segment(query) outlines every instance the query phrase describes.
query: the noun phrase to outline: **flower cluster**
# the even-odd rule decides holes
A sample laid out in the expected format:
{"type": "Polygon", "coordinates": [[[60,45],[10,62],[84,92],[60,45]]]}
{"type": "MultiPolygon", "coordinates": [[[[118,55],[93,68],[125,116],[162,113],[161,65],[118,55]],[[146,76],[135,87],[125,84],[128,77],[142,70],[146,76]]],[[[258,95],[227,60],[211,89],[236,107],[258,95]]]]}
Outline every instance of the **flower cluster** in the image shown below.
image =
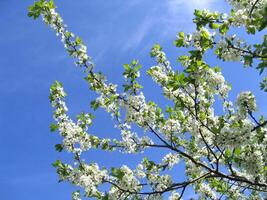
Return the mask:
{"type": "Polygon", "coordinates": [[[124,151],[128,153],[135,153],[141,151],[146,147],[153,144],[153,142],[150,138],[146,136],[141,137],[138,137],[137,133],[133,132],[129,129],[122,129],[121,131],[122,141],[118,142],[120,145],[124,147],[124,151]]]}
{"type": "Polygon", "coordinates": [[[239,61],[241,58],[241,52],[239,50],[232,48],[230,48],[229,43],[227,41],[223,40],[222,40],[218,43],[217,47],[217,51],[219,56],[220,57],[225,61],[239,61]]]}
{"type": "Polygon", "coordinates": [[[159,67],[163,68],[163,69],[165,72],[166,73],[170,71],[171,70],[171,66],[169,61],[167,60],[166,55],[162,50],[162,49],[159,44],[155,44],[157,45],[154,45],[151,51],[151,57],[155,57],[159,66],[159,67]]]}
{"type": "Polygon", "coordinates": [[[252,26],[253,18],[255,18],[260,15],[261,15],[261,11],[263,10],[266,5],[266,1],[264,0],[243,0],[239,1],[233,0],[228,0],[229,2],[232,6],[234,11],[232,15],[234,16],[234,25],[240,26],[242,24],[252,26]]]}
{"type": "Polygon", "coordinates": [[[72,121],[68,116],[66,113],[67,109],[67,108],[63,99],[66,95],[61,84],[57,82],[51,87],[51,89],[50,94],[51,92],[50,99],[52,104],[55,108],[54,115],[54,119],[55,119],[57,123],[56,127],[59,131],[60,133],[63,137],[63,146],[66,150],[71,152],[80,154],[83,151],[87,150],[92,147],[90,140],[90,135],[85,132],[86,128],[87,130],[87,125],[91,125],[91,120],[90,115],[86,114],[83,118],[85,120],[79,120],[77,124],[72,121]]]}
{"type": "Polygon", "coordinates": [[[154,66],[149,69],[151,70],[148,70],[148,73],[152,78],[155,82],[164,84],[165,83],[168,81],[168,76],[165,72],[163,68],[158,66],[154,66]]]}
{"type": "Polygon", "coordinates": [[[180,194],[176,192],[173,191],[169,197],[169,200],[177,200],[181,199],[182,200],[180,194]]]}
{"type": "Polygon", "coordinates": [[[48,24],[55,30],[57,35],[61,37],[61,40],[64,44],[64,46],[69,53],[69,55],[75,58],[77,58],[76,64],[79,66],[83,66],[85,64],[89,64],[90,68],[91,66],[92,68],[93,64],[90,60],[89,56],[87,54],[87,48],[86,46],[82,44],[82,40],[78,37],[75,38],[74,34],[66,30],[66,26],[63,23],[63,21],[59,14],[55,12],[55,10],[52,6],[49,10],[45,9],[44,10],[42,14],[43,20],[48,24]]]}
{"type": "Polygon", "coordinates": [[[222,98],[226,98],[227,97],[230,90],[230,87],[225,80],[223,76],[220,71],[216,71],[216,69],[215,68],[211,69],[211,68],[207,70],[207,79],[208,83],[207,86],[208,86],[210,90],[214,92],[214,94],[219,94],[222,98]]]}
{"type": "Polygon", "coordinates": [[[166,155],[165,155],[163,159],[163,162],[165,166],[166,164],[169,169],[170,169],[176,164],[179,162],[179,158],[180,158],[179,154],[176,154],[170,153],[166,155]]]}
{"type": "Polygon", "coordinates": [[[181,126],[179,121],[174,119],[168,119],[168,121],[167,119],[165,123],[161,128],[161,132],[165,134],[168,139],[170,139],[173,134],[177,134],[178,133],[181,131],[181,126]]]}
{"type": "MultiPolygon", "coordinates": [[[[128,167],[124,165],[120,168],[118,169],[113,168],[112,171],[112,175],[116,177],[115,180],[110,180],[117,183],[112,184],[112,186],[108,194],[109,194],[108,198],[113,200],[118,199],[124,199],[131,195],[131,193],[134,194],[139,193],[137,192],[141,190],[141,186],[139,181],[135,176],[132,170],[128,167]],[[126,191],[128,192],[124,194],[120,191],[126,191]]],[[[133,196],[137,197],[137,195],[135,195],[133,196]]]]}
{"type": "Polygon", "coordinates": [[[103,196],[103,192],[102,194],[98,189],[98,185],[103,182],[104,179],[108,179],[108,174],[106,170],[100,170],[97,164],[93,163],[95,164],[85,165],[83,165],[84,169],[83,168],[82,175],[79,170],[74,176],[73,182],[75,182],[75,184],[83,188],[85,188],[85,193],[86,191],[87,196],[103,196]]]}
{"type": "Polygon", "coordinates": [[[145,97],[141,91],[140,94],[136,95],[129,95],[127,101],[128,102],[123,104],[123,105],[126,109],[126,121],[129,123],[135,123],[144,128],[147,129],[150,127],[154,127],[158,125],[157,120],[158,119],[163,117],[163,114],[157,108],[156,104],[153,102],[146,103],[145,97]]]}
{"type": "Polygon", "coordinates": [[[241,117],[245,117],[249,114],[248,113],[256,111],[256,103],[255,96],[249,91],[245,91],[247,92],[243,92],[238,95],[237,102],[238,112],[240,116],[241,117]]]}
{"type": "Polygon", "coordinates": [[[188,34],[186,35],[182,32],[180,32],[177,36],[175,43],[177,47],[185,47],[187,48],[191,46],[202,52],[206,51],[209,48],[213,47],[214,40],[215,38],[216,32],[212,31],[212,32],[205,28],[206,27],[201,27],[201,28],[192,34],[188,34]]]}
{"type": "Polygon", "coordinates": [[[217,137],[217,141],[220,145],[228,147],[239,147],[250,142],[251,142],[251,138],[253,137],[254,133],[250,131],[253,129],[254,125],[251,121],[247,119],[239,120],[238,117],[234,117],[234,115],[229,121],[229,122],[224,124],[224,126],[221,130],[220,134],[217,137]]]}
{"type": "Polygon", "coordinates": [[[217,195],[216,195],[215,191],[212,190],[212,189],[208,184],[202,183],[199,188],[199,191],[202,195],[201,194],[202,198],[212,199],[213,200],[217,199],[217,195]]]}

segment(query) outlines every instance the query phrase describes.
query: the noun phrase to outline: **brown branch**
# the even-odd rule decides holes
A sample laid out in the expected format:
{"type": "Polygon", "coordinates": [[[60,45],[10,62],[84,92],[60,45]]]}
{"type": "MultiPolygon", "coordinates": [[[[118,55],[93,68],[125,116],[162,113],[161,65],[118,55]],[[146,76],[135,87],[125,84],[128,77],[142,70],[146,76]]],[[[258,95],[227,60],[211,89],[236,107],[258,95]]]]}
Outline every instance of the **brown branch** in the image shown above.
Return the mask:
{"type": "Polygon", "coordinates": [[[254,4],[252,6],[249,12],[249,16],[251,19],[252,15],[252,14],[256,6],[256,4],[261,0],[256,0],[254,4]]]}
{"type": "MultiPolygon", "coordinates": [[[[163,190],[158,191],[154,191],[148,192],[150,191],[139,192],[135,191],[131,191],[127,189],[122,188],[122,186],[120,186],[116,183],[113,182],[109,180],[104,180],[102,181],[110,184],[114,186],[120,190],[125,193],[131,194],[142,195],[148,195],[159,194],[161,195],[166,192],[183,188],[182,193],[183,194],[185,189],[187,186],[207,177],[210,175],[210,172],[204,174],[199,177],[189,181],[180,182],[178,183],[174,183],[170,186],[163,190]]],[[[147,185],[149,184],[144,184],[147,185]]],[[[143,183],[142,185],[144,185],[143,183]]]]}
{"type": "MultiPolygon", "coordinates": [[[[249,54],[253,56],[253,58],[267,58],[267,55],[261,55],[257,54],[254,52],[250,50],[243,49],[235,46],[232,44],[228,44],[228,47],[241,52],[244,53],[249,54]]],[[[240,55],[243,56],[245,55],[240,55]]]]}
{"type": "Polygon", "coordinates": [[[267,120],[262,123],[254,127],[251,131],[252,132],[260,128],[265,126],[266,124],[267,126],[267,120]]]}

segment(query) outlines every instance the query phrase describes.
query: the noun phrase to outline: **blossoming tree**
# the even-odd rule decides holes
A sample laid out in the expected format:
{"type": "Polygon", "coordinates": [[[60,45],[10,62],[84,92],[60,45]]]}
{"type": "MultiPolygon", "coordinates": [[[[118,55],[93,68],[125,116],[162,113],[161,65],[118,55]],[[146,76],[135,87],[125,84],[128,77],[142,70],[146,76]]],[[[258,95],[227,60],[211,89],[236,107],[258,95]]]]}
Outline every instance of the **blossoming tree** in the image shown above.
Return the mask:
{"type": "MultiPolygon", "coordinates": [[[[246,66],[255,66],[262,73],[267,65],[267,36],[264,35],[262,43],[256,44],[248,44],[234,35],[230,35],[228,29],[243,27],[248,34],[255,34],[265,29],[267,22],[267,0],[228,0],[232,8],[230,15],[206,10],[194,10],[196,30],[193,34],[178,33],[175,43],[178,48],[188,48],[188,54],[179,57],[179,61],[185,70],[177,71],[171,65],[161,47],[157,44],[151,49],[151,55],[156,61],[156,65],[150,68],[146,73],[163,89],[163,95],[174,103],[162,109],[155,102],[147,101],[141,90],[142,86],[138,82],[140,65],[137,61],[124,65],[125,70],[123,74],[126,82],[122,87],[109,83],[101,73],[95,71],[93,62],[87,54],[87,49],[81,39],[66,29],[62,19],[56,11],[53,1],[40,0],[29,7],[29,16],[35,19],[41,16],[45,23],[51,27],[60,37],[68,54],[75,60],[75,64],[84,70],[86,78],[91,90],[99,95],[91,104],[94,111],[100,107],[106,110],[113,118],[114,122],[121,133],[121,139],[102,138],[92,134],[88,130],[92,123],[93,114],[89,113],[81,113],[76,120],[69,118],[64,100],[66,96],[61,83],[56,82],[51,86],[50,95],[50,100],[54,110],[54,118],[56,123],[51,125],[51,130],[59,132],[62,137],[62,144],[56,144],[56,150],[71,152],[73,156],[73,163],[64,163],[58,159],[54,164],[61,181],[66,181],[83,189],[72,193],[72,199],[77,200],[83,197],[106,200],[129,199],[164,199],[175,200],[182,199],[184,194],[187,189],[196,191],[199,199],[267,199],[267,137],[266,120],[263,115],[257,119],[254,114],[257,109],[255,97],[251,92],[247,91],[239,94],[234,104],[228,98],[228,93],[231,88],[222,75],[218,67],[213,68],[202,59],[207,50],[214,50],[215,55],[224,61],[240,61],[246,66]],[[108,151],[118,151],[126,153],[141,153],[150,147],[159,151],[169,152],[158,163],[152,158],[145,158],[132,169],[125,165],[118,168],[108,169],[92,162],[88,165],[82,153],[93,148],[108,151]],[[185,179],[181,182],[176,182],[177,177],[170,176],[170,172],[174,165],[185,164],[186,168],[184,174],[185,179]],[[224,112],[221,116],[214,113],[214,101],[219,98],[224,112]],[[143,129],[144,133],[137,133],[132,130],[133,123],[143,129]]],[[[267,79],[263,79],[260,87],[267,92],[267,79]]]]}

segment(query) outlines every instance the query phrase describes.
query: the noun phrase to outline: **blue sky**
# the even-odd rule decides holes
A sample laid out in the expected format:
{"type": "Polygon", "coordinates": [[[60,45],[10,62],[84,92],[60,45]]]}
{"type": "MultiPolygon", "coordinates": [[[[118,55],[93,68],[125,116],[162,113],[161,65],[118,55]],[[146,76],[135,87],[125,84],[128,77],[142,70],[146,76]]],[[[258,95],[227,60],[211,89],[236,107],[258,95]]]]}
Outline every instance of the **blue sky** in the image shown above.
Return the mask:
{"type": "MultiPolygon", "coordinates": [[[[60,137],[56,134],[49,132],[49,125],[52,121],[52,112],[48,98],[50,85],[56,80],[63,82],[65,89],[69,95],[67,101],[71,115],[75,115],[82,111],[88,111],[90,101],[96,96],[89,91],[81,71],[74,66],[73,60],[68,57],[59,39],[41,20],[34,21],[27,17],[27,6],[31,5],[34,1],[0,0],[0,7],[0,129],[0,199],[7,200],[48,200],[69,199],[72,188],[69,184],[58,184],[55,169],[50,165],[57,159],[69,159],[70,155],[55,152],[54,145],[60,142],[60,137]]],[[[160,89],[145,75],[145,71],[155,63],[149,56],[149,52],[154,43],[160,43],[175,67],[180,65],[174,60],[185,51],[174,47],[173,41],[177,32],[182,31],[189,32],[195,29],[191,21],[194,8],[206,8],[223,11],[230,9],[224,1],[200,0],[109,0],[79,0],[75,1],[67,0],[63,1],[55,0],[58,10],[71,31],[80,36],[88,47],[89,52],[96,64],[96,68],[104,72],[112,82],[121,83],[122,65],[129,62],[133,59],[138,59],[143,65],[141,82],[145,85],[144,90],[148,100],[155,100],[159,105],[166,106],[166,101],[158,97],[160,89]]],[[[227,80],[232,84],[233,88],[230,96],[233,100],[239,92],[245,90],[253,90],[256,94],[259,108],[262,112],[266,110],[267,106],[264,100],[267,95],[259,90],[259,79],[258,72],[254,69],[243,69],[240,63],[223,63],[212,57],[207,57],[208,62],[212,65],[220,65],[227,80]]],[[[131,167],[140,158],[135,156],[130,156],[131,160],[125,155],[120,156],[119,154],[109,155],[93,151],[88,153],[88,160],[98,160],[102,165],[119,166],[127,161],[131,167]]],[[[95,124],[91,131],[101,136],[108,136],[119,132],[114,129],[109,115],[99,110],[96,114],[95,124]]],[[[254,37],[242,35],[245,39],[257,41],[262,36],[254,37]]]]}

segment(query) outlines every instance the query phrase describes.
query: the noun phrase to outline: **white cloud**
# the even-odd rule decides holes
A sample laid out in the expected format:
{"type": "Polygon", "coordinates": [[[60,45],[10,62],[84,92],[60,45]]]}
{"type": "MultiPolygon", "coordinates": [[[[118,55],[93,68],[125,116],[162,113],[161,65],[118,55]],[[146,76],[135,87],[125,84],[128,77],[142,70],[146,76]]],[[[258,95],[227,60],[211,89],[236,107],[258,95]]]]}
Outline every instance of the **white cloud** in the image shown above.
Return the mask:
{"type": "Polygon", "coordinates": [[[195,9],[211,9],[214,2],[214,0],[168,0],[167,3],[168,3],[168,7],[169,11],[173,14],[179,14],[178,12],[182,11],[185,12],[185,11],[191,14],[194,10],[195,9]]]}
{"type": "Polygon", "coordinates": [[[195,9],[205,9],[214,10],[215,4],[218,5],[218,0],[216,3],[215,0],[168,0],[166,1],[167,9],[168,13],[164,19],[167,29],[168,29],[166,35],[175,33],[173,32],[185,31],[189,31],[189,32],[193,31],[195,26],[193,25],[192,20],[194,18],[193,14],[195,9]]]}
{"type": "Polygon", "coordinates": [[[140,45],[140,44],[149,33],[150,29],[152,28],[155,21],[149,16],[146,16],[143,21],[141,25],[138,28],[137,26],[135,33],[134,31],[128,39],[127,37],[127,42],[125,43],[124,50],[127,50],[135,46],[135,47],[140,45]]]}
{"type": "MultiPolygon", "coordinates": [[[[126,35],[121,35],[119,44],[123,46],[121,50],[125,53],[127,51],[137,47],[145,41],[147,42],[147,37],[153,35],[157,34],[158,42],[167,38],[171,37],[173,38],[177,32],[182,31],[189,32],[193,31],[195,26],[192,22],[194,9],[202,9],[206,8],[214,11],[215,3],[218,5],[214,0],[167,0],[163,2],[156,1],[151,5],[141,20],[139,16],[138,24],[133,25],[134,29],[125,30],[126,35]]],[[[127,18],[128,12],[135,10],[142,10],[144,5],[147,5],[141,0],[134,0],[123,4],[122,8],[117,12],[117,9],[113,17],[113,19],[127,18]]],[[[100,58],[107,53],[105,52],[101,52],[100,58]]]]}

